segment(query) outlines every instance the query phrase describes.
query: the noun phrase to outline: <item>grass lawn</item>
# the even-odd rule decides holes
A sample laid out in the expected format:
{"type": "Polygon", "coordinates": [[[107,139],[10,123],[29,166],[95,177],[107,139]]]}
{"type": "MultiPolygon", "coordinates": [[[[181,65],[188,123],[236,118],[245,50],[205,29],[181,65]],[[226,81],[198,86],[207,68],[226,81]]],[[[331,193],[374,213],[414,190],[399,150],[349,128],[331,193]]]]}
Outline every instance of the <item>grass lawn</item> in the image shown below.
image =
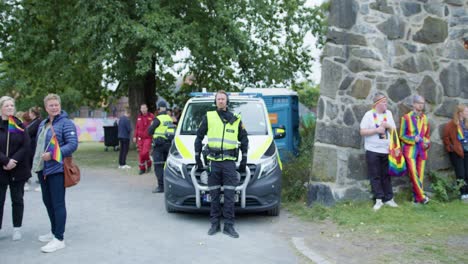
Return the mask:
{"type": "MultiPolygon", "coordinates": [[[[108,147],[108,151],[105,151],[105,147],[103,142],[80,142],[77,151],[73,155],[78,165],[83,166],[89,167],[110,168],[114,169],[118,167],[119,151],[115,151],[112,147],[108,147]]],[[[138,171],[138,154],[134,148],[131,148],[127,156],[127,165],[131,166],[133,170],[138,171]]]]}
{"type": "Polygon", "coordinates": [[[385,207],[377,212],[373,212],[371,202],[344,202],[330,208],[315,206],[311,208],[306,207],[304,203],[289,203],[284,205],[294,214],[307,221],[320,221],[326,219],[330,219],[338,225],[340,230],[363,238],[368,237],[377,237],[379,241],[401,245],[404,250],[400,256],[382,256],[382,261],[403,261],[407,263],[468,263],[468,204],[460,201],[453,201],[449,203],[441,203],[432,200],[428,205],[414,205],[410,202],[396,198],[400,208],[385,207]]]}

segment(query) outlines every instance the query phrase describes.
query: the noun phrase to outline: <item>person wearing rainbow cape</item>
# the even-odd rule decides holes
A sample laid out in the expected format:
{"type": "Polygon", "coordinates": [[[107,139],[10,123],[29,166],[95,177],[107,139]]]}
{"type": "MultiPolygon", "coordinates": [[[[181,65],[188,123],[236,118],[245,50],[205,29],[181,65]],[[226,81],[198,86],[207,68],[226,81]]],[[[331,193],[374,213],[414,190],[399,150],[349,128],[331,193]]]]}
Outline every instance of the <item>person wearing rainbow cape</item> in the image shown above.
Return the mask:
{"type": "Polygon", "coordinates": [[[453,119],[451,120],[445,125],[443,133],[443,143],[449,155],[450,160],[454,168],[457,179],[464,182],[465,185],[461,187],[460,192],[461,196],[461,200],[468,200],[468,106],[462,104],[457,106],[453,115],[453,119]]]}
{"type": "Polygon", "coordinates": [[[417,203],[426,204],[429,202],[429,198],[425,194],[423,188],[425,165],[428,155],[428,150],[430,147],[430,128],[427,117],[424,113],[425,100],[422,96],[414,95],[412,99],[413,110],[401,117],[400,138],[403,143],[403,155],[404,155],[410,179],[413,188],[414,202],[417,203]]]}
{"type": "Polygon", "coordinates": [[[360,124],[360,133],[364,138],[364,147],[366,151],[366,158],[368,173],[372,190],[374,196],[375,202],[373,209],[375,211],[379,210],[383,205],[387,205],[391,207],[398,207],[393,198],[393,193],[390,174],[388,174],[389,168],[389,164],[388,159],[390,142],[389,138],[391,129],[395,129],[395,123],[391,111],[387,109],[387,99],[384,94],[379,92],[374,95],[373,102],[373,108],[365,113],[360,124]]]}

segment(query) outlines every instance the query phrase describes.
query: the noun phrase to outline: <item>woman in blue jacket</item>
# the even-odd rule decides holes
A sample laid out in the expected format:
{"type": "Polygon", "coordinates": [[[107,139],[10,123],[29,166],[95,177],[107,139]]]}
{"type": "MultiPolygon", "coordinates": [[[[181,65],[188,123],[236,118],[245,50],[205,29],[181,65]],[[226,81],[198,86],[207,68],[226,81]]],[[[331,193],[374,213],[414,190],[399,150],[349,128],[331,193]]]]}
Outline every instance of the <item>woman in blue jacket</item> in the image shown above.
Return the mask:
{"type": "Polygon", "coordinates": [[[67,113],[61,110],[61,101],[59,96],[55,94],[49,94],[44,99],[45,109],[49,116],[42,121],[39,127],[36,142],[36,150],[33,162],[33,171],[37,172],[41,185],[43,201],[47,210],[51,225],[51,232],[45,235],[38,236],[41,242],[49,242],[41,248],[41,252],[50,253],[65,247],[64,236],[66,216],[64,176],[63,163],[53,159],[50,144],[54,132],[59,144],[62,157],[72,156],[72,153],[77,149],[78,143],[76,128],[73,122],[68,119],[67,113]]]}

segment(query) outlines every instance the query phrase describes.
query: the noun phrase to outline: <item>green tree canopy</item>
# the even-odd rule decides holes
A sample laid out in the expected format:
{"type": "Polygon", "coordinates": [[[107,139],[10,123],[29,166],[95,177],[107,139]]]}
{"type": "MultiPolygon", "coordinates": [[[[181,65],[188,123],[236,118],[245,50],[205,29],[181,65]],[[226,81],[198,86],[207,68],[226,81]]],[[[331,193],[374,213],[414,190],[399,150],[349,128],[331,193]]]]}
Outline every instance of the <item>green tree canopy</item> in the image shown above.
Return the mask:
{"type": "Polygon", "coordinates": [[[303,0],[258,0],[254,1],[238,0],[101,0],[97,1],[77,0],[52,1],[48,0],[5,0],[0,3],[0,47],[2,54],[1,62],[8,63],[0,78],[8,81],[0,85],[0,89],[13,88],[20,92],[20,98],[31,99],[53,92],[77,91],[76,102],[92,105],[100,102],[112,92],[116,95],[128,95],[133,114],[141,103],[147,103],[151,110],[155,110],[156,92],[171,100],[184,100],[180,94],[188,89],[183,87],[178,94],[174,93],[176,79],[187,71],[196,77],[195,87],[205,87],[211,91],[220,89],[235,91],[247,86],[293,85],[298,75],[306,77],[310,75],[312,58],[307,46],[303,43],[305,34],[310,31],[323,41],[323,14],[321,9],[306,8],[303,0]],[[111,83],[118,83],[116,91],[111,91],[106,87],[111,83]]]}

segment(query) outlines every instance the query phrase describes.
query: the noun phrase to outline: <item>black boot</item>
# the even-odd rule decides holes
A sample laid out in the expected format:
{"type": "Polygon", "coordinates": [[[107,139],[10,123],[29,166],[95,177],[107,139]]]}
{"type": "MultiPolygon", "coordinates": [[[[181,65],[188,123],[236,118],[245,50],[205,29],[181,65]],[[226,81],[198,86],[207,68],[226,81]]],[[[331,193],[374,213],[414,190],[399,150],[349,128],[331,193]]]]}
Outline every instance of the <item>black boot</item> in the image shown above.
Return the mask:
{"type": "Polygon", "coordinates": [[[153,191],[153,193],[163,193],[164,192],[164,188],[161,186],[156,187],[153,191]]]}
{"type": "Polygon", "coordinates": [[[139,170],[139,173],[137,174],[141,175],[145,173],[145,170],[139,170]]]}
{"type": "Polygon", "coordinates": [[[235,230],[233,226],[234,225],[229,224],[225,224],[223,229],[223,233],[230,236],[230,237],[235,238],[239,238],[239,235],[235,230]]]}
{"type": "Polygon", "coordinates": [[[217,224],[212,224],[209,230],[208,231],[208,235],[210,235],[210,236],[215,234],[220,231],[220,223],[215,223],[217,224]]]}

